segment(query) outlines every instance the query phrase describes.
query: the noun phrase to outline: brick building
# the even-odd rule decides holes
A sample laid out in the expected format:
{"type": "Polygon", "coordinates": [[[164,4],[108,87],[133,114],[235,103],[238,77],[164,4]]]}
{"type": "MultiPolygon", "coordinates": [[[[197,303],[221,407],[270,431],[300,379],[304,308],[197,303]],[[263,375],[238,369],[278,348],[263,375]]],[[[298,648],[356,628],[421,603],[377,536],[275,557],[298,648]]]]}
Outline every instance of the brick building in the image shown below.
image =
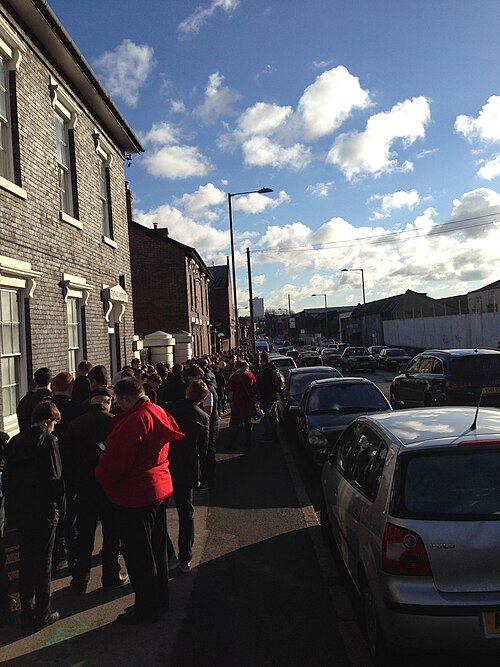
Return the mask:
{"type": "Polygon", "coordinates": [[[129,226],[135,327],[138,334],[142,336],[158,331],[163,331],[174,335],[177,330],[189,333],[193,338],[192,350],[195,357],[210,353],[212,349],[209,299],[208,292],[211,275],[203,260],[195,249],[169,237],[167,228],[147,228],[131,220],[129,226]]]}
{"type": "Polygon", "coordinates": [[[0,281],[1,370],[0,430],[16,431],[15,407],[20,397],[27,389],[34,369],[47,365],[55,372],[74,369],[83,357],[114,370],[132,356],[134,331],[130,289],[130,259],[124,175],[124,155],[143,151],[139,142],[44,0],[6,0],[0,7],[0,281]]]}
{"type": "Polygon", "coordinates": [[[227,265],[210,266],[210,272],[213,276],[209,286],[209,297],[211,320],[217,336],[219,337],[219,344],[222,345],[223,341],[227,341],[227,347],[232,349],[236,345],[235,322],[235,317],[229,265],[229,257],[227,265]]]}

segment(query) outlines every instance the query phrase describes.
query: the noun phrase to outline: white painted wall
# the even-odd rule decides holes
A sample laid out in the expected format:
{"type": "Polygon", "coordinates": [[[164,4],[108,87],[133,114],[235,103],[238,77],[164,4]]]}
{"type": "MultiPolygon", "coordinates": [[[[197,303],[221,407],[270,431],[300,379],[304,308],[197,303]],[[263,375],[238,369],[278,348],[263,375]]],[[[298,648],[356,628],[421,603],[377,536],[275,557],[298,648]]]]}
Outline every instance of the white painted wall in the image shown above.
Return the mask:
{"type": "Polygon", "coordinates": [[[496,348],[497,342],[500,338],[500,312],[472,314],[399,320],[388,320],[383,323],[385,345],[406,347],[447,349],[454,348],[496,348]]]}

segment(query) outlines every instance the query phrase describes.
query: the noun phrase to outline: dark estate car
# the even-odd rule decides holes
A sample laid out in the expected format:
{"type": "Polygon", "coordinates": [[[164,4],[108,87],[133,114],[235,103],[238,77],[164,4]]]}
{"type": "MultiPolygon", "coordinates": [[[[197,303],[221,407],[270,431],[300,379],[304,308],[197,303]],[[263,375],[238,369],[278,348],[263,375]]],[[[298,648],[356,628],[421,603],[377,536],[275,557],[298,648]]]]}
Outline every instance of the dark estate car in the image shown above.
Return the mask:
{"type": "Polygon", "coordinates": [[[392,401],[403,401],[406,407],[415,407],[443,405],[479,405],[493,407],[500,407],[500,351],[489,349],[452,349],[450,350],[428,350],[416,356],[401,375],[396,376],[391,384],[390,393],[392,401]]]}
{"type": "Polygon", "coordinates": [[[290,427],[295,424],[298,411],[303,395],[309,384],[315,380],[342,377],[341,371],[328,367],[305,367],[291,370],[287,379],[284,393],[280,398],[277,405],[277,410],[278,418],[286,427],[290,427]]]}
{"type": "Polygon", "coordinates": [[[322,366],[323,362],[322,358],[318,353],[314,352],[305,352],[300,355],[297,360],[297,364],[299,367],[316,366],[322,366]]]}
{"type": "Polygon", "coordinates": [[[341,361],[341,354],[339,350],[335,348],[324,348],[321,354],[323,361],[323,365],[334,366],[340,365],[341,361]]]}
{"type": "Polygon", "coordinates": [[[312,454],[318,450],[333,446],[344,430],[352,421],[361,415],[373,412],[390,411],[392,407],[380,389],[372,382],[365,378],[354,378],[344,377],[335,379],[319,380],[312,382],[305,392],[299,410],[297,418],[298,438],[303,448],[312,454]]]}
{"type": "Polygon", "coordinates": [[[383,348],[378,355],[377,363],[379,368],[384,368],[396,370],[403,370],[411,360],[411,358],[406,351],[400,348],[383,348]]]}
{"type": "Polygon", "coordinates": [[[368,351],[367,347],[347,347],[342,354],[341,363],[343,370],[365,369],[372,370],[376,370],[376,360],[368,351]]]}

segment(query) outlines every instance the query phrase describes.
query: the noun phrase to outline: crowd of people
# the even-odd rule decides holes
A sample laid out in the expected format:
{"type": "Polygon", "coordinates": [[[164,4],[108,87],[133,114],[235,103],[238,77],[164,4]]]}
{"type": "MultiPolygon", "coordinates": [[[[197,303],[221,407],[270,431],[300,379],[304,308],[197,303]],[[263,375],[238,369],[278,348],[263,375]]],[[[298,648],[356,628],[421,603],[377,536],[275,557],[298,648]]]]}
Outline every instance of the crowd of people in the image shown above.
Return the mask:
{"type": "Polygon", "coordinates": [[[183,573],[190,573],[194,536],[194,490],[211,490],[215,484],[216,458],[215,449],[220,421],[230,405],[230,427],[229,450],[252,446],[252,423],[262,416],[264,424],[263,440],[275,439],[273,412],[282,378],[267,356],[233,352],[209,355],[170,367],[162,362],[154,366],[135,358],[110,380],[106,367],[81,361],[75,376],[66,371],[53,375],[49,368],[39,368],[34,375],[32,388],[17,404],[19,432],[9,440],[4,433],[0,439],[0,461],[3,465],[0,499],[0,624],[11,622],[14,603],[9,587],[3,538],[4,524],[17,528],[19,551],[19,588],[21,627],[28,632],[55,623],[61,615],[51,607],[51,576],[66,563],[71,573],[70,588],[78,595],[86,595],[98,520],[102,528],[102,563],[101,580],[103,591],[111,591],[130,582],[135,594],[135,606],[118,617],[116,622],[127,625],[154,623],[168,608],[168,571],[177,568],[183,573]],[[166,509],[173,495],[179,519],[177,550],[167,530],[166,509]],[[127,573],[121,572],[119,553],[124,557],[127,573]]]}

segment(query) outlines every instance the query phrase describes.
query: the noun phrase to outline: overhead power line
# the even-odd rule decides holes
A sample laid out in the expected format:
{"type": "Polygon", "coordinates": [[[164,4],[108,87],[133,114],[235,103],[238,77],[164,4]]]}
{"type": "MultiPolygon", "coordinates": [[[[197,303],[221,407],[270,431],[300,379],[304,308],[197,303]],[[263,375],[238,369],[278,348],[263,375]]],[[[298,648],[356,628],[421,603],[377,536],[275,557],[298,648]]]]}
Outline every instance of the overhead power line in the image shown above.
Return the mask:
{"type": "Polygon", "coordinates": [[[500,217],[493,219],[468,225],[462,225],[462,223],[475,221],[479,221],[496,216],[500,216],[498,212],[469,218],[465,218],[441,223],[430,228],[426,227],[418,227],[408,230],[402,230],[381,235],[376,235],[364,237],[359,237],[349,240],[334,241],[322,243],[293,246],[281,248],[269,248],[261,250],[252,250],[254,254],[280,253],[293,252],[308,250],[336,249],[353,247],[361,243],[365,243],[368,245],[389,244],[397,242],[400,238],[407,239],[416,238],[421,238],[425,236],[438,235],[448,233],[457,233],[461,231],[494,224],[500,221],[500,217]],[[459,224],[461,225],[457,230],[456,225],[459,224]],[[425,234],[419,234],[419,232],[425,232],[425,234]],[[403,235],[411,235],[406,237],[403,235]]]}

